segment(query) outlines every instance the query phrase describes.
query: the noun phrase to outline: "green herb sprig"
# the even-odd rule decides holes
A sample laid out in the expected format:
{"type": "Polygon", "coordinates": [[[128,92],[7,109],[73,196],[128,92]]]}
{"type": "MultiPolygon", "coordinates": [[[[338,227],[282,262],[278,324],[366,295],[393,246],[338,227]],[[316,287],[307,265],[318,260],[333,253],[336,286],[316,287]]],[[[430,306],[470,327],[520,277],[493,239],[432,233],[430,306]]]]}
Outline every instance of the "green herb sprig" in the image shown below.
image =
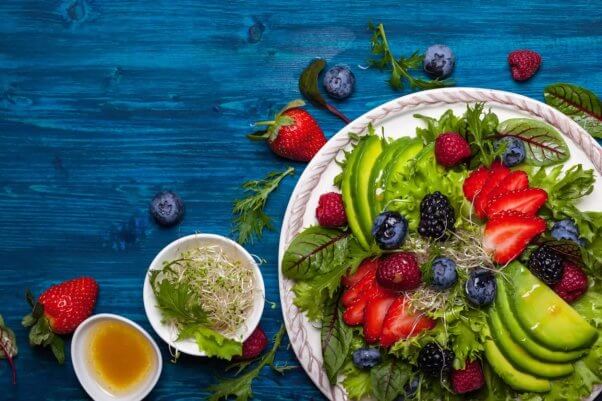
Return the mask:
{"type": "Polygon", "coordinates": [[[292,175],[295,171],[293,167],[288,167],[284,172],[270,172],[264,179],[245,182],[242,187],[249,195],[244,198],[236,200],[233,207],[234,221],[234,231],[237,235],[237,239],[240,244],[244,244],[260,238],[265,228],[273,230],[273,228],[270,217],[264,213],[264,209],[269,196],[279,185],[282,180],[288,175],[292,175]]]}
{"type": "Polygon", "coordinates": [[[440,88],[453,85],[453,81],[449,80],[429,79],[415,78],[409,71],[419,69],[422,67],[424,56],[417,51],[406,58],[402,57],[396,58],[391,51],[382,22],[377,25],[369,23],[369,28],[372,33],[371,43],[372,55],[376,57],[369,60],[369,65],[382,70],[391,68],[391,76],[388,81],[392,88],[396,90],[403,90],[405,80],[412,89],[419,89],[419,90],[440,88]]]}

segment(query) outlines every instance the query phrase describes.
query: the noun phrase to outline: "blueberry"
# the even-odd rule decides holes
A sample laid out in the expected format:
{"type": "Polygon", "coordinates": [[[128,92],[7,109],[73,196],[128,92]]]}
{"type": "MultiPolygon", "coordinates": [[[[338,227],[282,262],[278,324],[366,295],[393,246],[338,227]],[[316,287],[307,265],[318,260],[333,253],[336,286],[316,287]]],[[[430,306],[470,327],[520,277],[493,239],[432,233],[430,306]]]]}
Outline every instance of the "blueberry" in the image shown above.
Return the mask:
{"type": "Polygon", "coordinates": [[[265,25],[259,21],[256,21],[255,23],[248,28],[247,37],[247,41],[250,43],[254,44],[259,42],[262,38],[263,34],[265,30],[265,25]]]}
{"type": "Polygon", "coordinates": [[[394,401],[405,401],[409,399],[413,399],[420,385],[420,380],[419,376],[413,376],[411,380],[404,386],[404,393],[403,395],[399,395],[394,401]]]}
{"type": "Polygon", "coordinates": [[[482,269],[471,272],[470,276],[466,282],[465,289],[466,295],[469,301],[476,306],[484,306],[489,305],[494,301],[497,288],[495,277],[492,272],[482,269]]]}
{"type": "Polygon", "coordinates": [[[150,206],[150,212],[157,224],[166,227],[170,227],[176,225],[182,220],[184,213],[184,205],[182,200],[176,193],[169,191],[163,191],[156,194],[152,200],[150,206]]]}
{"type": "Polygon", "coordinates": [[[328,95],[336,99],[344,99],[349,97],[353,92],[355,84],[355,77],[352,71],[346,65],[336,65],[328,70],[325,74],[323,80],[323,85],[328,95]]]}
{"type": "Polygon", "coordinates": [[[512,167],[517,165],[524,161],[526,154],[525,147],[523,141],[517,138],[513,137],[504,137],[496,141],[494,145],[496,149],[503,144],[505,147],[502,157],[503,164],[508,167],[512,167]]]}
{"type": "Polygon", "coordinates": [[[441,291],[447,289],[451,287],[456,283],[458,278],[456,268],[456,264],[452,259],[441,257],[443,258],[437,258],[433,261],[432,266],[432,271],[433,275],[431,284],[434,289],[441,291]]]}
{"type": "Polygon", "coordinates": [[[408,230],[408,221],[397,212],[385,211],[387,212],[380,213],[375,219],[371,233],[377,243],[381,249],[398,249],[404,241],[408,230]]]}
{"type": "Polygon", "coordinates": [[[369,369],[375,366],[380,362],[381,358],[380,351],[375,348],[362,348],[353,352],[352,357],[353,362],[358,368],[363,369],[369,369]]]}
{"type": "Polygon", "coordinates": [[[443,79],[451,75],[455,64],[455,57],[453,52],[448,46],[437,44],[429,47],[426,52],[423,60],[425,72],[433,78],[443,79]]]}
{"type": "Polygon", "coordinates": [[[580,234],[579,230],[575,224],[571,219],[566,219],[554,223],[551,229],[551,234],[554,239],[559,240],[570,240],[576,243],[581,246],[585,245],[584,244],[584,239],[580,238],[580,234]]]}

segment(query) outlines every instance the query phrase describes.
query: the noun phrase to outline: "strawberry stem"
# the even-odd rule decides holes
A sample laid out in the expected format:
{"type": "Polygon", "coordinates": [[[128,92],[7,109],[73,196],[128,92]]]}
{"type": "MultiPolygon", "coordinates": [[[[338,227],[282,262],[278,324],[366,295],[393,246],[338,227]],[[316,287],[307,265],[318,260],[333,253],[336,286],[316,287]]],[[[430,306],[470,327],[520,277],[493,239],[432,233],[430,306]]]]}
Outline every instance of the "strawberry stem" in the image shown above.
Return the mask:
{"type": "Polygon", "coordinates": [[[253,124],[256,126],[268,126],[273,125],[277,122],[274,120],[270,120],[272,121],[260,121],[253,124]]]}

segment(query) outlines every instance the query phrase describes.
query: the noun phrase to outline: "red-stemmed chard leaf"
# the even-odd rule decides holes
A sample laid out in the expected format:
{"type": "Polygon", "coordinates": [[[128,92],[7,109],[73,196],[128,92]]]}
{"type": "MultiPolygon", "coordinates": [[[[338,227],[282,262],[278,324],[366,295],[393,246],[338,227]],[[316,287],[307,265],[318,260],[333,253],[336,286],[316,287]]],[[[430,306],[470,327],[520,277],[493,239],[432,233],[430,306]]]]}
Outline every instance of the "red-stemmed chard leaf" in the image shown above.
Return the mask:
{"type": "Polygon", "coordinates": [[[6,325],[1,315],[0,316],[0,359],[6,359],[11,368],[12,374],[12,380],[13,384],[16,384],[16,370],[13,358],[16,356],[18,351],[14,332],[9,328],[6,325]]]}
{"type": "Polygon", "coordinates": [[[550,85],[544,89],[544,96],[545,102],[570,117],[595,138],[602,138],[602,104],[599,98],[594,93],[587,89],[579,86],[563,83],[558,83],[550,85]]]}

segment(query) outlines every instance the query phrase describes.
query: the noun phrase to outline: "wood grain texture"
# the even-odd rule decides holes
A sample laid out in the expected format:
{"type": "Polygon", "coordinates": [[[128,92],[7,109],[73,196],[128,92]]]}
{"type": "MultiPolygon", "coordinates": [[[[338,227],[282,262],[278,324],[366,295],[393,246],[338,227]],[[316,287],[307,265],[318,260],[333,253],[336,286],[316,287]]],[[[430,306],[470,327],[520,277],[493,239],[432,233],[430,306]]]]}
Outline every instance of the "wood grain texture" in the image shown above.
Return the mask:
{"type": "MultiPolygon", "coordinates": [[[[542,100],[543,87],[552,82],[568,82],[583,85],[602,95],[602,70],[598,61],[602,50],[602,8],[597,1],[573,1],[571,5],[559,0],[503,1],[485,5],[480,2],[433,1],[425,4],[391,1],[322,2],[179,0],[150,1],[114,0],[3,0],[0,4],[0,250],[0,311],[19,338],[18,384],[11,387],[8,368],[0,361],[1,400],[87,400],[68,363],[58,368],[47,350],[31,350],[19,319],[28,311],[23,295],[26,287],[38,293],[53,283],[85,273],[96,277],[102,289],[96,311],[117,313],[133,319],[152,332],[144,314],[141,298],[143,275],[155,254],[172,239],[197,231],[229,235],[232,200],[241,195],[239,184],[290,164],[271,154],[263,144],[250,142],[244,137],[252,122],[264,118],[298,95],[297,80],[301,69],[315,56],[351,65],[358,81],[355,96],[337,106],[352,119],[377,105],[403,94],[387,88],[385,73],[361,69],[370,53],[366,21],[382,21],[396,52],[406,54],[434,43],[446,43],[454,49],[458,60],[454,75],[457,85],[503,89],[542,100]],[[147,207],[152,194],[165,187],[177,191],[186,202],[186,220],[174,230],[161,230],[148,220],[147,207]],[[529,82],[521,84],[511,81],[506,62],[507,52],[519,48],[531,48],[543,54],[542,70],[529,82]],[[260,41],[249,43],[248,28],[259,23],[266,27],[260,41]]],[[[184,357],[176,366],[169,363],[167,349],[163,347],[165,369],[149,400],[199,400],[207,395],[206,388],[222,370],[224,363],[184,357]]],[[[324,399],[299,369],[280,377],[266,369],[253,389],[258,400],[314,400],[324,399]]],[[[278,232],[267,232],[263,240],[247,248],[268,261],[263,268],[268,300],[278,302],[277,263],[278,232]]],[[[287,178],[267,206],[278,227],[296,179],[287,178]]],[[[342,127],[339,119],[309,106],[329,137],[342,127]]],[[[281,309],[267,307],[261,324],[271,336],[281,323],[281,309]]],[[[277,357],[280,362],[295,365],[293,352],[284,348],[277,357]]],[[[295,163],[298,177],[304,165],[295,163]]]]}

